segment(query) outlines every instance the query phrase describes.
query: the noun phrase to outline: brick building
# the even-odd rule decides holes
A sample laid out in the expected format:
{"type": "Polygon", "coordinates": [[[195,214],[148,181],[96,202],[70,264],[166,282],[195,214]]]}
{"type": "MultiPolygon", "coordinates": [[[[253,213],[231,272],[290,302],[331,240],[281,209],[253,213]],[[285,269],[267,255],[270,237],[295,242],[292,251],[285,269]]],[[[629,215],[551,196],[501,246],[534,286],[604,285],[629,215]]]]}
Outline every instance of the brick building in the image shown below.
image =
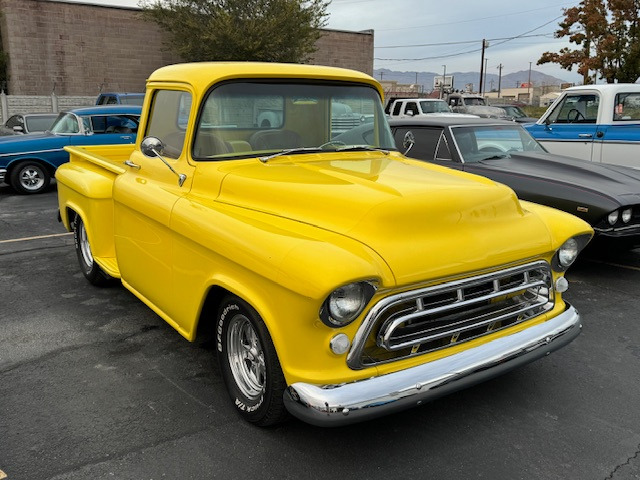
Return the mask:
{"type": "MultiPolygon", "coordinates": [[[[146,78],[155,68],[182,61],[162,43],[164,34],[156,24],[142,19],[139,8],[103,6],[54,0],[0,0],[0,30],[3,48],[8,56],[8,83],[5,89],[12,95],[47,95],[53,92],[57,95],[95,95],[101,91],[143,91],[146,78]]],[[[352,68],[373,75],[373,31],[355,32],[324,30],[317,44],[318,49],[311,63],[352,68]]]]}

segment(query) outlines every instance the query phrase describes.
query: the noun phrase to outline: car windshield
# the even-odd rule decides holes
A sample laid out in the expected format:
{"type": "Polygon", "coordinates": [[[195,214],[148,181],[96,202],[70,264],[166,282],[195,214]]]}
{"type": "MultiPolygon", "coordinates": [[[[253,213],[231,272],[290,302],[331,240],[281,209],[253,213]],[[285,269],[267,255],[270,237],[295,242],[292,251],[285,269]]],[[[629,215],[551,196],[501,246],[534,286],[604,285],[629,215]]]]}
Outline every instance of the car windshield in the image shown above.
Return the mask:
{"type": "Polygon", "coordinates": [[[420,102],[421,108],[424,113],[436,113],[449,112],[451,111],[448,105],[445,101],[438,100],[434,101],[424,101],[420,102]]]}
{"type": "Polygon", "coordinates": [[[144,99],[144,95],[127,95],[125,96],[121,96],[120,98],[120,102],[121,104],[130,105],[135,105],[142,106],[143,104],[144,99]]]}
{"type": "Polygon", "coordinates": [[[515,118],[519,118],[526,117],[526,115],[519,107],[515,106],[510,106],[507,105],[499,107],[505,110],[508,115],[515,118]]]}
{"type": "Polygon", "coordinates": [[[373,149],[396,150],[392,135],[385,119],[378,91],[371,87],[362,85],[311,82],[307,83],[295,82],[288,83],[239,81],[226,83],[212,90],[206,99],[200,114],[192,148],[193,158],[202,160],[257,156],[265,158],[283,152],[288,154],[307,153],[315,151],[362,150],[373,149]]]}
{"type": "Polygon", "coordinates": [[[542,153],[546,150],[524,129],[517,125],[488,125],[486,126],[473,126],[455,127],[451,129],[458,149],[464,161],[468,163],[472,163],[487,160],[509,157],[512,152],[531,152],[542,153]]]}
{"type": "Polygon", "coordinates": [[[70,113],[61,113],[55,121],[51,127],[50,131],[55,134],[72,134],[79,133],[80,129],[78,119],[74,114],[70,113]]]}

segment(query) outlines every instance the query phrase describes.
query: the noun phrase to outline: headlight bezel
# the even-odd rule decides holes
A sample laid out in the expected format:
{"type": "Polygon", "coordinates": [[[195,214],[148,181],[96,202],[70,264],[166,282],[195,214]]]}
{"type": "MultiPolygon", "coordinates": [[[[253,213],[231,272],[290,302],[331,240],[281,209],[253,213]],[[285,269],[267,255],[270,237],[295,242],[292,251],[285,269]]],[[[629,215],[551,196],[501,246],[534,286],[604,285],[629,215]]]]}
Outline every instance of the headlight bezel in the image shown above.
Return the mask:
{"type": "Polygon", "coordinates": [[[556,251],[552,259],[552,269],[558,272],[564,272],[574,263],[580,253],[591,239],[591,234],[584,234],[568,238],[556,251]],[[571,250],[575,250],[575,254],[570,253],[571,250]]]}
{"type": "Polygon", "coordinates": [[[624,224],[628,224],[631,220],[633,217],[633,208],[629,207],[622,210],[620,215],[620,219],[624,224]]]}
{"type": "Polygon", "coordinates": [[[619,210],[613,210],[615,211],[609,213],[606,218],[608,223],[610,226],[614,226],[617,222],[620,217],[620,215],[619,210]]]}
{"type": "Polygon", "coordinates": [[[327,296],[322,305],[319,312],[320,318],[324,324],[332,328],[341,328],[346,326],[353,322],[363,311],[375,293],[377,287],[375,282],[371,281],[358,281],[345,284],[335,289],[327,296]],[[340,303],[344,304],[354,300],[354,308],[350,309],[347,314],[341,315],[337,312],[336,303],[340,303]],[[354,296],[341,303],[340,295],[354,296]]]}

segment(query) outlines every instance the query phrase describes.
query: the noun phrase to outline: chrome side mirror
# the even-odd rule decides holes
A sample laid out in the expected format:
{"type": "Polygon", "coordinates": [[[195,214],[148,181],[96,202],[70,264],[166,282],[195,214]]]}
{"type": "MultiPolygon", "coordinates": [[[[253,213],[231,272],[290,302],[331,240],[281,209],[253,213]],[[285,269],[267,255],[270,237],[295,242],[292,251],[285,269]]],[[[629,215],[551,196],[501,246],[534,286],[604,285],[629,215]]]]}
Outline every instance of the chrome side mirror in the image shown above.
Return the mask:
{"type": "Polygon", "coordinates": [[[164,154],[164,150],[165,146],[161,140],[156,137],[148,136],[143,139],[141,143],[141,150],[144,155],[151,158],[158,157],[164,154]]]}
{"type": "Polygon", "coordinates": [[[163,157],[165,145],[158,137],[148,136],[143,139],[141,143],[141,150],[144,155],[151,158],[158,157],[178,178],[178,185],[181,187],[186,179],[186,174],[178,174],[174,169],[163,157]]]}
{"type": "Polygon", "coordinates": [[[404,154],[405,155],[409,152],[414,145],[415,143],[415,137],[412,131],[408,130],[405,134],[403,140],[403,148],[405,149],[404,154]]]}

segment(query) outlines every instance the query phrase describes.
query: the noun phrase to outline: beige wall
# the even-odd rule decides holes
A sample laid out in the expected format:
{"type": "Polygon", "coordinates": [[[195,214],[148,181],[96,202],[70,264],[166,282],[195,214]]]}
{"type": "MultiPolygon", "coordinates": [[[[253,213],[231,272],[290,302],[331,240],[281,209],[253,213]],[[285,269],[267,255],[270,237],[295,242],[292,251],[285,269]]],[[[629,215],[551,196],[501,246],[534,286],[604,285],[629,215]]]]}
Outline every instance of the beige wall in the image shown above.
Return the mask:
{"type": "MultiPolygon", "coordinates": [[[[143,91],[146,79],[153,70],[164,65],[181,61],[179,57],[167,51],[162,43],[163,35],[157,24],[143,21],[137,8],[107,7],[52,0],[0,0],[0,28],[4,50],[9,56],[7,91],[14,95],[47,95],[54,92],[58,95],[94,95],[102,91],[143,91]]],[[[351,68],[373,74],[373,32],[348,32],[325,30],[317,44],[318,48],[312,63],[351,68]]]]}

